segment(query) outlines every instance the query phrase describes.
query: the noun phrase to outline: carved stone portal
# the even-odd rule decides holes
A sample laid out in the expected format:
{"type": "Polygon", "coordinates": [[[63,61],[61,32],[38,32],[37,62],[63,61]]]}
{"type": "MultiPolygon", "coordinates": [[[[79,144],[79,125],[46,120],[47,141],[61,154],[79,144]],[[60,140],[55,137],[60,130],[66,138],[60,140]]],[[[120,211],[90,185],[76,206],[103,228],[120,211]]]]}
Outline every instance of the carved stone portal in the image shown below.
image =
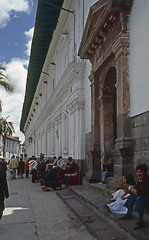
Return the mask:
{"type": "Polygon", "coordinates": [[[128,67],[127,63],[128,47],[128,31],[127,26],[129,14],[133,1],[129,1],[121,0],[122,1],[101,0],[91,7],[82,40],[79,51],[79,56],[84,59],[89,59],[92,64],[92,70],[89,78],[91,82],[91,100],[92,114],[91,123],[93,140],[91,150],[93,169],[93,173],[90,181],[99,181],[100,179],[101,166],[107,161],[109,157],[113,157],[115,161],[115,175],[121,176],[127,170],[127,165],[131,165],[132,148],[131,147],[131,132],[129,114],[128,116],[130,103],[129,90],[129,84],[127,78],[128,67]],[[99,146],[98,153],[97,152],[97,146],[99,146]]]}

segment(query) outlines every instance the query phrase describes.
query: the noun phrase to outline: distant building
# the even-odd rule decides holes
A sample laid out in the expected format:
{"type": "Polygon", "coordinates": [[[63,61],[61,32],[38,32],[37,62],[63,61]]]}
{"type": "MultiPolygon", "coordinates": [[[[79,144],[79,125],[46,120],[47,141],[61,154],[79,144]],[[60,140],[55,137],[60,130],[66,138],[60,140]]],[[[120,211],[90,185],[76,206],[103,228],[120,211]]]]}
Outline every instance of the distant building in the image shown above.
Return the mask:
{"type": "Polygon", "coordinates": [[[21,146],[20,142],[19,137],[15,136],[7,136],[6,139],[6,144],[5,148],[6,154],[6,159],[7,161],[13,156],[11,155],[20,156],[21,152],[22,152],[21,147],[21,146]]]}

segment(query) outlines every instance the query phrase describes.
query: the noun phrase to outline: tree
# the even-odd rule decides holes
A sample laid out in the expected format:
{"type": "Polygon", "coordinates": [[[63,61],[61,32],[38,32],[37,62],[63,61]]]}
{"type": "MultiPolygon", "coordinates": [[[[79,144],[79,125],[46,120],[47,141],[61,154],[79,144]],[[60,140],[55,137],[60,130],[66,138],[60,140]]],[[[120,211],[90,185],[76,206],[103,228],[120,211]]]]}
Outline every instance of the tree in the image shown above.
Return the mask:
{"type": "MultiPolygon", "coordinates": [[[[5,90],[9,92],[13,92],[14,88],[12,84],[9,82],[8,77],[6,73],[6,69],[1,65],[0,66],[0,88],[1,86],[5,88],[5,90]]],[[[0,98],[0,113],[2,110],[2,102],[0,98]]]]}
{"type": "Polygon", "coordinates": [[[5,117],[7,118],[0,117],[0,135],[2,136],[3,148],[3,155],[5,158],[5,150],[6,136],[13,136],[11,135],[15,132],[12,122],[10,122],[7,120],[9,116],[5,117]]]}

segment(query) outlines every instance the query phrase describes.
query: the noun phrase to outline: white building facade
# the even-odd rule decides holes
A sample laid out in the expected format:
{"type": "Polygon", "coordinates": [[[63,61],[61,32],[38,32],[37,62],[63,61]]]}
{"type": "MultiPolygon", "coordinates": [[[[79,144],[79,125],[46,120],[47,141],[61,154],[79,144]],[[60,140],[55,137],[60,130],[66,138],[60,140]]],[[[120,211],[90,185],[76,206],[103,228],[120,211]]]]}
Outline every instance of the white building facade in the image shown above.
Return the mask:
{"type": "Polygon", "coordinates": [[[36,22],[28,75],[26,93],[21,122],[21,129],[25,135],[25,141],[26,151],[29,156],[33,155],[38,156],[42,152],[49,157],[61,155],[65,158],[71,156],[76,160],[81,160],[84,169],[91,177],[92,171],[94,180],[99,181],[99,177],[101,170],[101,165],[107,160],[106,157],[109,152],[115,160],[115,174],[121,176],[129,170],[134,171],[137,164],[143,161],[148,164],[149,150],[149,107],[148,100],[149,50],[148,46],[149,38],[149,33],[146,31],[149,18],[149,0],[132,0],[128,1],[102,0],[97,1],[83,0],[58,0],[55,5],[61,9],[57,16],[58,22],[55,22],[49,45],[42,63],[37,64],[45,48],[41,38],[48,38],[48,31],[47,23],[54,20],[47,17],[56,9],[53,5],[55,1],[49,0],[46,5],[40,0],[38,7],[36,22]],[[36,55],[36,36],[40,41],[40,52],[36,55]],[[37,78],[33,77],[37,70],[37,65],[40,70],[37,78]],[[40,35],[36,34],[40,25],[41,26],[40,35]],[[35,90],[30,82],[34,83],[36,87],[35,90]],[[45,14],[45,21],[42,20],[45,14]]]}
{"type": "Polygon", "coordinates": [[[22,154],[21,150],[21,146],[20,142],[19,137],[8,136],[6,137],[5,146],[5,158],[8,162],[10,158],[14,155],[16,156],[20,156],[21,152],[22,154]]]}
{"type": "Polygon", "coordinates": [[[95,1],[82,1],[78,0],[73,1],[65,0],[62,7],[72,12],[61,10],[57,26],[53,34],[53,38],[50,44],[35,93],[30,109],[26,123],[24,127],[25,131],[25,145],[28,156],[34,155],[37,156],[42,152],[48,157],[57,156],[61,155],[65,158],[71,156],[76,160],[85,160],[85,136],[91,130],[91,98],[90,83],[88,79],[92,65],[87,61],[82,60],[77,55],[85,23],[90,7],[95,1]]]}

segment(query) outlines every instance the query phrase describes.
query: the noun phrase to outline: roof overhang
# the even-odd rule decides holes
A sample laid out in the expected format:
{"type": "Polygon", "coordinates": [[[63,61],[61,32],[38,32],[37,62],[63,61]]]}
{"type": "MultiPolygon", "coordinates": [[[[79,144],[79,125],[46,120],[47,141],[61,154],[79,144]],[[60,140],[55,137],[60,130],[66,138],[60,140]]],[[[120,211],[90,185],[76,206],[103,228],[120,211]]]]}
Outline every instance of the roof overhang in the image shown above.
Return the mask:
{"type": "Polygon", "coordinates": [[[20,129],[23,133],[24,132],[24,128],[30,109],[39,80],[46,57],[52,38],[54,30],[55,30],[58,20],[60,12],[62,8],[63,2],[65,0],[39,0],[38,3],[36,18],[34,31],[31,49],[30,59],[29,62],[27,79],[26,86],[25,96],[22,110],[22,114],[20,124],[20,129]]]}

